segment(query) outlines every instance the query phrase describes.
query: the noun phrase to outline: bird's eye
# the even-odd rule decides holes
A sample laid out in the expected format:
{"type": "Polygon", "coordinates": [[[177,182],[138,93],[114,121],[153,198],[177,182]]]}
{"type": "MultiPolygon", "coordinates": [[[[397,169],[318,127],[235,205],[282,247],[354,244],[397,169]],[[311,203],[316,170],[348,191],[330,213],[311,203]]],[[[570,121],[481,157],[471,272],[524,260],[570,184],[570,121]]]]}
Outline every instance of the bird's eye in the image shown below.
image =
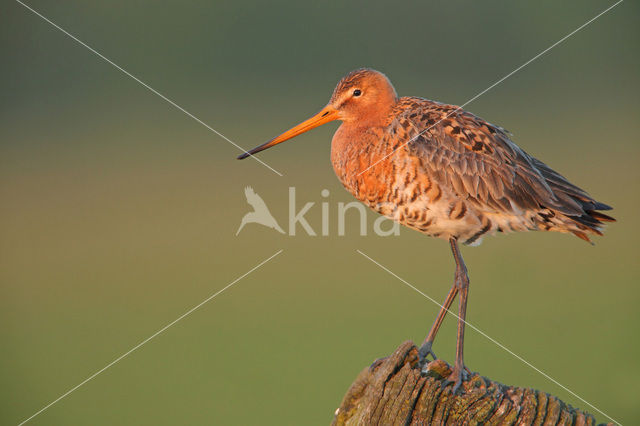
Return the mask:
{"type": "Polygon", "coordinates": [[[360,96],[362,92],[361,91],[360,89],[355,89],[353,92],[353,96],[358,97],[356,96],[360,96]]]}

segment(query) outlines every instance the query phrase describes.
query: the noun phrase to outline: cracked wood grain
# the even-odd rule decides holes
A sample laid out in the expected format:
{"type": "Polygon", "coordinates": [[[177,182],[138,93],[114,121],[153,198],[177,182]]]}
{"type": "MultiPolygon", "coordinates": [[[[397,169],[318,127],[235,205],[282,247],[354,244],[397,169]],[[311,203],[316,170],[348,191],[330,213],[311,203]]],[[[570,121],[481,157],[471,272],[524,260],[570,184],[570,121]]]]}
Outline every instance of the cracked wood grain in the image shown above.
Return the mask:
{"type": "Polygon", "coordinates": [[[428,364],[428,374],[421,374],[418,365],[418,354],[416,346],[408,340],[400,345],[390,356],[377,360],[359,374],[344,397],[340,406],[336,411],[332,425],[448,425],[543,425],[596,426],[596,421],[592,415],[572,407],[555,397],[534,389],[503,385],[474,373],[463,385],[464,393],[455,396],[451,394],[452,386],[441,387],[442,382],[452,369],[446,362],[439,359],[428,364]]]}

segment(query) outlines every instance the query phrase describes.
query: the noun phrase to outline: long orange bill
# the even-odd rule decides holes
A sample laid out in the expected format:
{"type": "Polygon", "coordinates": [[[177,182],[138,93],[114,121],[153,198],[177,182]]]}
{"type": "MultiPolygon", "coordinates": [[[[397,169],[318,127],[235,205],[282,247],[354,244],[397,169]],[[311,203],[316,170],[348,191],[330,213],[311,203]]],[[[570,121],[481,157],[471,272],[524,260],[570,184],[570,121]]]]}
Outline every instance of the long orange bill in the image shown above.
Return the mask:
{"type": "Polygon", "coordinates": [[[276,145],[317,127],[339,118],[338,111],[332,107],[328,105],[315,115],[267,142],[237,157],[237,159],[242,159],[276,145]]]}

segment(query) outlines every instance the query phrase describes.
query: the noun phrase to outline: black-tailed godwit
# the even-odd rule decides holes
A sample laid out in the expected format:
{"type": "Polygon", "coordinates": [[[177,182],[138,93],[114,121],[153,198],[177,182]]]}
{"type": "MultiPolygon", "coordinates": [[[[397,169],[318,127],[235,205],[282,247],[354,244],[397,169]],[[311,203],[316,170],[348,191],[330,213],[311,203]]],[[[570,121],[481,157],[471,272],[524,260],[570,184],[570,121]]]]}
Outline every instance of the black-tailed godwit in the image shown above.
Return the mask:
{"type": "Polygon", "coordinates": [[[539,160],[529,155],[516,145],[505,130],[457,107],[417,97],[398,97],[393,86],[384,74],[370,69],[358,69],[348,74],[338,83],[329,102],[319,113],[266,143],[238,157],[245,158],[333,120],[343,121],[332,138],[331,159],[336,174],[347,190],[374,210],[408,227],[449,241],[456,265],[454,283],[436,319],[419,351],[421,366],[425,365],[428,354],[435,358],[431,349],[433,341],[455,297],[460,293],[455,367],[446,383],[454,383],[454,394],[468,373],[463,361],[463,346],[469,277],[457,243],[477,245],[485,235],[501,232],[535,230],[569,232],[589,242],[589,234],[601,235],[602,223],[615,220],[597,210],[611,210],[608,205],[600,203],[539,160]]]}

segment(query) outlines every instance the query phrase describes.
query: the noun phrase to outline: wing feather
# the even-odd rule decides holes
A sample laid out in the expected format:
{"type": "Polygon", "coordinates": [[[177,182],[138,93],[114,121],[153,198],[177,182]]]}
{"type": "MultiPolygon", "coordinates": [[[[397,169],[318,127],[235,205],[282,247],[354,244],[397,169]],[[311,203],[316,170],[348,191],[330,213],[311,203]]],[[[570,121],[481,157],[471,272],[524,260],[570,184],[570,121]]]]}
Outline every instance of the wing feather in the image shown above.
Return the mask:
{"type": "Polygon", "coordinates": [[[393,124],[394,130],[389,134],[405,134],[408,140],[414,139],[404,147],[411,155],[421,159],[422,166],[428,174],[440,184],[460,197],[501,212],[513,213],[519,210],[538,210],[542,207],[551,208],[567,215],[583,215],[586,207],[604,206],[597,203],[582,190],[571,183],[540,161],[530,156],[511,141],[506,131],[454,106],[441,104],[418,98],[405,98],[414,105],[404,113],[398,114],[393,124]]]}

